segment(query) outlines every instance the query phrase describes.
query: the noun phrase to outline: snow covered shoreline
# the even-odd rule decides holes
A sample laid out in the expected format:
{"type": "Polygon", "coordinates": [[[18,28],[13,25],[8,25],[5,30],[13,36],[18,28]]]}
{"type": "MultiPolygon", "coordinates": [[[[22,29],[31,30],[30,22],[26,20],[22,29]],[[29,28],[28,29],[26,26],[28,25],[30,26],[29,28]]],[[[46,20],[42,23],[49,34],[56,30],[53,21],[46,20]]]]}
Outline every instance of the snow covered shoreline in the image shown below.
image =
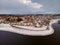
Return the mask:
{"type": "Polygon", "coordinates": [[[31,26],[22,26],[12,25],[12,27],[20,28],[29,30],[36,31],[46,30],[47,26],[44,26],[40,28],[31,26]]]}
{"type": "MultiPolygon", "coordinates": [[[[51,20],[50,24],[49,25],[49,30],[39,31],[34,31],[22,29],[17,28],[10,26],[12,25],[6,24],[0,24],[0,30],[2,31],[6,31],[16,33],[25,35],[38,36],[44,36],[49,35],[54,33],[54,30],[52,26],[53,23],[57,23],[58,20],[60,20],[60,19],[55,19],[56,20],[51,20]]],[[[43,28],[42,27],[42,29],[43,29],[43,28]]]]}

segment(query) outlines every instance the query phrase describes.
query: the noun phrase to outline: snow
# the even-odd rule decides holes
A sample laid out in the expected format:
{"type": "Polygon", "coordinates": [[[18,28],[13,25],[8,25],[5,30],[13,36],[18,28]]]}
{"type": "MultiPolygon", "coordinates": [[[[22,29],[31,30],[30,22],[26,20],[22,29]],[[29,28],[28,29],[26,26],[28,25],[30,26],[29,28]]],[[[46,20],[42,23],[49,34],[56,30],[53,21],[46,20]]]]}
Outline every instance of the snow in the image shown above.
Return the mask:
{"type": "MultiPolygon", "coordinates": [[[[36,31],[34,31],[36,29],[38,28],[35,28],[33,31],[29,30],[17,28],[10,26],[12,25],[6,24],[0,24],[0,30],[5,31],[16,33],[25,35],[38,36],[44,36],[49,35],[54,33],[54,29],[52,28],[52,24],[55,23],[57,23],[58,20],[60,20],[60,19],[55,19],[56,20],[51,20],[50,24],[49,25],[49,30],[44,30],[44,32],[42,27],[38,29],[42,29],[42,30],[36,31]]],[[[32,26],[31,29],[33,29],[32,26]]],[[[28,28],[27,26],[26,28],[28,28]]],[[[24,28],[25,28],[25,27],[24,26],[24,28]]],[[[29,28],[30,28],[30,27],[29,26],[29,28]]]]}
{"type": "Polygon", "coordinates": [[[37,30],[35,31],[40,30],[46,30],[47,26],[44,26],[40,28],[31,26],[22,26],[12,25],[15,27],[22,28],[30,30],[37,30]]]}

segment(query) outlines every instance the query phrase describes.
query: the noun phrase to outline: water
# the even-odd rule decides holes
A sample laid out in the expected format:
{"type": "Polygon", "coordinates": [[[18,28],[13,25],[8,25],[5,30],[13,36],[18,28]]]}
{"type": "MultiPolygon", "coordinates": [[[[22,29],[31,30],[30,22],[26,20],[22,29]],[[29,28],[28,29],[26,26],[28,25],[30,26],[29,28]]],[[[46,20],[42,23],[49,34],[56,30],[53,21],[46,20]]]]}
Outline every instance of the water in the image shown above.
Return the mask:
{"type": "Polygon", "coordinates": [[[37,44],[44,45],[56,45],[60,44],[60,24],[56,24],[56,23],[52,25],[55,31],[55,33],[51,35],[47,36],[42,36],[44,37],[40,36],[33,36],[35,37],[32,36],[22,35],[14,33],[2,31],[0,31],[0,45],[39,45],[37,44]]]}

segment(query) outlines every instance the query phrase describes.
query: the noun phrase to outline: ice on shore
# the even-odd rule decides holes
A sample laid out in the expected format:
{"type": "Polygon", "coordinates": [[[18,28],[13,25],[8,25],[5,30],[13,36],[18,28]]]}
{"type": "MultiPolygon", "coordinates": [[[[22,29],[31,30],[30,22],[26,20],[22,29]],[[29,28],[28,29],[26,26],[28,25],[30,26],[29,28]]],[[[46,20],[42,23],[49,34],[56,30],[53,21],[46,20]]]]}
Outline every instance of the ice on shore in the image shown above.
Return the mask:
{"type": "Polygon", "coordinates": [[[40,28],[31,26],[21,26],[13,25],[14,27],[26,29],[31,30],[37,30],[35,31],[40,30],[46,30],[47,28],[47,26],[44,26],[40,28]]]}
{"type": "MultiPolygon", "coordinates": [[[[0,30],[5,31],[16,33],[25,35],[38,36],[44,36],[49,35],[54,33],[54,29],[52,28],[52,24],[57,22],[57,19],[53,20],[52,19],[49,26],[49,30],[39,31],[34,31],[22,29],[13,27],[11,25],[7,24],[0,24],[0,30]]],[[[30,28],[27,27],[23,27],[29,29],[34,29],[34,30],[38,28],[36,28],[28,27],[30,28]]],[[[37,29],[42,29],[42,30],[46,28],[44,26],[43,28],[39,28],[37,29]]]]}

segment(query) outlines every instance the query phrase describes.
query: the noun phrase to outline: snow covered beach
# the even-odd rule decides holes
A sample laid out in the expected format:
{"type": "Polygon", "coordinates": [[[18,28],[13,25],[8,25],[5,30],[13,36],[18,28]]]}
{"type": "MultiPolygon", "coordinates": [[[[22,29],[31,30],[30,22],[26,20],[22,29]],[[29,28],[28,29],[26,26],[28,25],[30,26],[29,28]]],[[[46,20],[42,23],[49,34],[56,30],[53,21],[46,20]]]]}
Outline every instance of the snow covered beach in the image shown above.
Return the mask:
{"type": "MultiPolygon", "coordinates": [[[[18,28],[14,27],[10,26],[12,25],[6,24],[0,24],[0,30],[5,31],[16,33],[25,35],[38,36],[44,36],[49,35],[54,33],[54,30],[52,26],[53,23],[57,23],[58,20],[60,20],[60,19],[55,19],[53,21],[52,19],[49,25],[49,30],[43,30],[45,31],[41,30],[43,31],[39,30],[41,31],[34,31],[23,29],[18,28]]],[[[43,29],[43,28],[42,27],[42,29],[43,29]]]]}

